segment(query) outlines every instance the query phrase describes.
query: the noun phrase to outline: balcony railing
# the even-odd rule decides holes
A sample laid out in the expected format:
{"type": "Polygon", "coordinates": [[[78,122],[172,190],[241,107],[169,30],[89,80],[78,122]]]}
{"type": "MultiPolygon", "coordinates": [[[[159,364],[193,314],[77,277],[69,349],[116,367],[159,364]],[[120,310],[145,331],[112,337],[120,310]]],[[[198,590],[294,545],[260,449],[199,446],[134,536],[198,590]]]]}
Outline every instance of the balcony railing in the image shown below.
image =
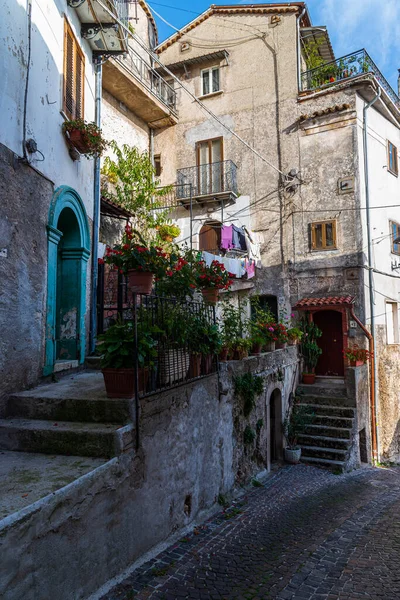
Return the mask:
{"type": "Polygon", "coordinates": [[[301,90],[304,91],[324,88],[359,76],[363,74],[372,73],[378,83],[388,96],[396,107],[400,109],[400,99],[394,91],[365,49],[353,53],[310,70],[303,72],[301,76],[301,90]]]}
{"type": "Polygon", "coordinates": [[[169,108],[176,112],[176,92],[160,75],[151,68],[149,63],[151,59],[150,54],[147,62],[136,50],[134,46],[134,41],[130,40],[128,44],[128,54],[124,56],[117,56],[115,60],[125,68],[137,79],[155,96],[169,108]]]}
{"type": "Polygon", "coordinates": [[[188,193],[191,189],[193,198],[198,199],[201,197],[213,197],[224,193],[228,193],[237,197],[238,193],[237,182],[237,166],[230,160],[214,162],[177,170],[177,186],[176,191],[177,199],[183,200],[189,197],[188,193]]]}

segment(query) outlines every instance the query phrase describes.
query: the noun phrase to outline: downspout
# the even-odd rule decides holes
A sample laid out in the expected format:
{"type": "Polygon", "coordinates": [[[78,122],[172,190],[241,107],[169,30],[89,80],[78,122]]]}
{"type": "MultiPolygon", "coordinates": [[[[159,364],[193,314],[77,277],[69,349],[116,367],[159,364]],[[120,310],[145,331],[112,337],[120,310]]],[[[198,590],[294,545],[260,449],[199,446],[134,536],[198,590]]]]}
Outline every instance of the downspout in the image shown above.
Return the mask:
{"type": "Polygon", "coordinates": [[[306,12],[306,8],[304,7],[297,19],[297,66],[298,88],[298,92],[302,91],[301,88],[301,49],[300,26],[300,22],[306,12]]]}
{"type": "MultiPolygon", "coordinates": [[[[369,180],[368,159],[367,115],[368,109],[381,97],[381,88],[379,88],[376,95],[363,109],[363,138],[364,160],[365,195],[366,203],[366,218],[367,230],[368,252],[369,299],[370,305],[371,328],[372,346],[374,351],[376,347],[375,324],[375,309],[373,271],[372,244],[370,212],[369,180]]],[[[371,367],[371,418],[372,440],[372,449],[373,461],[376,463],[378,459],[378,439],[377,416],[378,378],[376,357],[373,355],[371,367]]]]}
{"type": "MultiPolygon", "coordinates": [[[[97,295],[98,273],[98,249],[100,221],[100,198],[101,194],[100,187],[100,157],[96,156],[94,164],[94,200],[93,223],[92,250],[92,279],[91,302],[90,325],[90,354],[94,353],[96,348],[97,332],[97,295]]],[[[102,57],[100,56],[94,59],[95,69],[95,122],[97,127],[101,128],[101,109],[102,87],[102,57]]]]}

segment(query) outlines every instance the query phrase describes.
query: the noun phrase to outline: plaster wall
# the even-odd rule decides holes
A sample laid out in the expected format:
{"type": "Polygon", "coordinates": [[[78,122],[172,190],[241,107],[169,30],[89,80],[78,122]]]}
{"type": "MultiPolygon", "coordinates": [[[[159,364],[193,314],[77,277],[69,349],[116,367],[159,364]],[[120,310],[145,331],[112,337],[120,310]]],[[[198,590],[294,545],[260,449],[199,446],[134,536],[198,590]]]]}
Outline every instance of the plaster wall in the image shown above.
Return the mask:
{"type": "MultiPolygon", "coordinates": [[[[94,121],[94,74],[89,45],[81,38],[79,21],[73,9],[68,8],[66,0],[36,0],[32,5],[32,46],[27,104],[27,138],[34,138],[45,160],[37,153],[31,156],[32,164],[53,182],[54,186],[69,185],[77,191],[83,200],[88,216],[92,219],[93,211],[93,161],[82,157],[80,161],[72,161],[61,128],[64,118],[62,112],[62,86],[64,30],[64,17],[65,15],[85,55],[84,118],[89,121],[94,121]]],[[[11,2],[3,2],[2,17],[0,24],[0,70],[2,74],[2,92],[0,96],[0,112],[2,116],[2,125],[0,133],[0,142],[20,157],[22,154],[24,98],[28,53],[28,28],[27,3],[22,0],[15,0],[11,2]]]]}
{"type": "MultiPolygon", "coordinates": [[[[121,148],[124,143],[135,147],[142,152],[149,152],[149,128],[147,124],[103,88],[102,97],[102,130],[104,135],[107,140],[115,140],[121,148]]],[[[112,155],[112,151],[109,147],[103,156],[112,155]]]]}
{"type": "Polygon", "coordinates": [[[136,453],[130,452],[109,462],[64,488],[0,522],[0,544],[2,559],[0,566],[0,595],[12,600],[85,599],[113,577],[120,573],[146,552],[172,535],[178,536],[189,527],[217,509],[218,494],[229,497],[240,485],[261,474],[265,474],[268,468],[268,448],[269,398],[275,388],[281,391],[285,406],[290,393],[297,384],[297,348],[291,348],[223,366],[219,385],[215,375],[197,382],[143,399],[140,425],[141,449],[136,453]],[[263,377],[265,389],[248,419],[242,415],[242,401],[233,396],[233,377],[249,371],[263,377]],[[244,447],[243,430],[247,421],[253,428],[260,417],[263,421],[257,440],[244,447]]]}

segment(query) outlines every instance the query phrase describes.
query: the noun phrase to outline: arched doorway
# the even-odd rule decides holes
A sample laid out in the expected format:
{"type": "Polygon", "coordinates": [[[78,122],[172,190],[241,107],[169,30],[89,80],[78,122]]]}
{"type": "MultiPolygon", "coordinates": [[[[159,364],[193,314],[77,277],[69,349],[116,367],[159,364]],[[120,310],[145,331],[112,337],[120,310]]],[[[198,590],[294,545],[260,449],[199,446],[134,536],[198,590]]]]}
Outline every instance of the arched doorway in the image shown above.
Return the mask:
{"type": "Polygon", "coordinates": [[[207,223],[201,227],[199,235],[199,250],[209,252],[213,254],[219,254],[220,249],[221,245],[221,223],[215,221],[207,223]]]}
{"type": "Polygon", "coordinates": [[[270,462],[272,463],[282,459],[283,455],[283,443],[282,420],[282,397],[280,389],[275,389],[272,393],[270,399],[270,462]]]}
{"type": "Polygon", "coordinates": [[[90,255],[90,243],[89,228],[85,209],[79,195],[72,189],[66,186],[56,189],[50,208],[48,228],[48,277],[46,331],[46,353],[44,374],[47,375],[53,372],[56,361],[77,361],[81,364],[85,359],[86,336],[85,324],[86,304],[86,286],[87,262],[90,255]]]}
{"type": "Polygon", "coordinates": [[[322,335],[317,342],[322,351],[316,369],[316,374],[322,376],[344,376],[343,339],[343,328],[342,321],[343,317],[341,312],[333,310],[324,310],[313,313],[313,321],[322,330],[322,335]]]}

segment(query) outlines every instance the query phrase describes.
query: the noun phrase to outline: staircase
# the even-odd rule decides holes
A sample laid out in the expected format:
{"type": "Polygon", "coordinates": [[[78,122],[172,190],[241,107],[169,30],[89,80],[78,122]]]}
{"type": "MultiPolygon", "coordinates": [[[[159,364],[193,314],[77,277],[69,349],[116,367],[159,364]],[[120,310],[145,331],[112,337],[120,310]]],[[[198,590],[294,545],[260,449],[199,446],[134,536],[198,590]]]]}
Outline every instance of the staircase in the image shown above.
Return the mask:
{"type": "Polygon", "coordinates": [[[301,462],[330,468],[336,471],[343,472],[351,468],[354,431],[356,413],[355,400],[347,396],[347,389],[343,380],[339,379],[317,378],[315,385],[299,385],[296,395],[301,398],[300,406],[307,406],[311,408],[315,416],[313,421],[299,438],[299,444],[302,449],[301,462]]]}
{"type": "Polygon", "coordinates": [[[107,399],[105,392],[102,373],[92,371],[69,376],[58,382],[39,386],[35,389],[15,394],[9,398],[8,405],[7,418],[0,420],[0,450],[110,458],[128,450],[133,446],[133,426],[130,422],[130,413],[129,400],[119,399],[107,399]]]}

